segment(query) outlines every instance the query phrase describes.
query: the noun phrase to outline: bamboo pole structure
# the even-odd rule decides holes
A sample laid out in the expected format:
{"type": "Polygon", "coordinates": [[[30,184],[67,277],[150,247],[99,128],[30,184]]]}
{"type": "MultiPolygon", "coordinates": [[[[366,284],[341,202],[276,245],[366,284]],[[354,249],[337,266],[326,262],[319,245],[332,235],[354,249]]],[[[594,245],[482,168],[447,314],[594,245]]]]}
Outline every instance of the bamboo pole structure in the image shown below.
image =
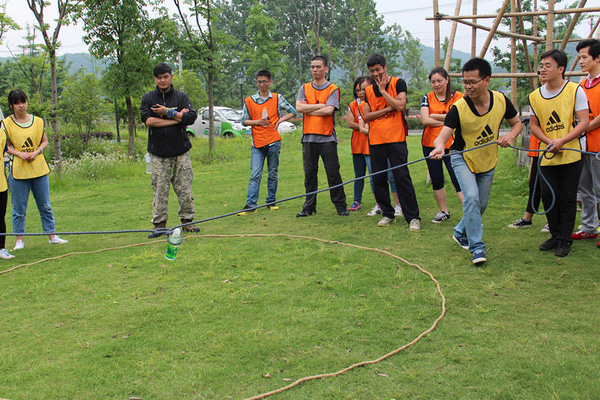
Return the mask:
{"type": "Polygon", "coordinates": [[[495,21],[481,50],[479,57],[483,59],[494,36],[504,14],[510,0],[504,0],[504,1],[495,21]]]}
{"type": "MultiPolygon", "coordinates": [[[[511,100],[514,105],[517,105],[518,101],[517,96],[517,79],[514,75],[517,71],[517,62],[516,43],[516,39],[513,35],[511,38],[511,73],[514,76],[511,79],[511,100]]],[[[516,16],[510,17],[511,25],[511,32],[516,35],[516,16]]],[[[513,12],[516,8],[516,0],[511,0],[511,9],[513,12]]]]}
{"type": "MultiPolygon", "coordinates": [[[[598,27],[600,24],[600,17],[599,17],[593,27],[590,33],[587,37],[587,39],[592,38],[592,37],[596,31],[598,32],[597,39],[599,35],[600,37],[600,31],[597,31],[598,27]]],[[[579,55],[577,55],[570,69],[570,71],[574,71],[575,68],[579,60],[579,55]]],[[[578,41],[581,41],[581,39],[578,39],[578,41]]]]}
{"type": "MultiPolygon", "coordinates": [[[[504,73],[493,73],[491,78],[514,78],[512,77],[521,78],[529,78],[538,77],[537,72],[530,72],[532,73],[524,72],[518,72],[514,74],[509,72],[504,73]]],[[[583,72],[579,71],[572,71],[570,72],[566,72],[565,75],[566,77],[577,76],[586,76],[587,74],[583,72]]],[[[463,75],[460,73],[448,73],[452,77],[460,77],[463,75]]]]}
{"type": "MultiPolygon", "coordinates": [[[[528,45],[526,40],[522,40],[523,49],[525,57],[527,69],[527,72],[531,73],[533,70],[529,53],[528,45]]],[[[524,21],[523,16],[518,16],[520,32],[525,33],[524,21]]],[[[532,91],[537,88],[536,79],[534,78],[530,78],[530,87],[532,91]]],[[[516,9],[519,13],[521,10],[521,0],[516,0],[516,9]]]]}
{"type": "Polygon", "coordinates": [[[546,52],[553,48],[554,20],[554,0],[548,0],[548,8],[547,23],[546,46],[546,52]]]}
{"type": "MultiPolygon", "coordinates": [[[[440,41],[440,19],[434,19],[434,33],[435,55],[435,67],[439,67],[441,64],[440,41]]],[[[438,0],[433,0],[433,10],[434,16],[439,15],[439,9],[438,0]]]]}
{"type": "MultiPolygon", "coordinates": [[[[476,47],[477,33],[477,29],[476,27],[472,27],[471,42],[471,58],[474,58],[476,55],[476,47]]],[[[477,15],[477,0],[473,0],[472,9],[473,15],[477,15]]],[[[477,18],[473,18],[472,22],[475,24],[477,23],[477,18]]]]}
{"type": "MultiPolygon", "coordinates": [[[[537,42],[533,42],[534,54],[534,68],[536,73],[538,72],[539,68],[538,48],[538,44],[537,42]]],[[[537,16],[534,16],[533,21],[533,32],[537,32],[537,24],[538,20],[537,16]]],[[[534,12],[538,11],[537,10],[537,0],[534,0],[533,9],[534,12]]],[[[536,79],[536,86],[539,86],[539,80],[536,79]]]]}
{"type": "MultiPolygon", "coordinates": [[[[449,70],[453,48],[454,43],[456,34],[457,26],[457,21],[453,21],[451,29],[450,37],[448,42],[448,46],[447,46],[444,65],[444,69],[449,70]]],[[[457,0],[455,11],[455,16],[459,16],[462,0],[457,0]]]]}
{"type": "MultiPolygon", "coordinates": [[[[437,17],[432,17],[426,18],[426,20],[430,20],[439,19],[439,20],[470,19],[476,18],[481,19],[495,19],[497,16],[497,14],[468,15],[455,17],[441,14],[437,17]]],[[[600,11],[600,7],[588,7],[584,8],[564,9],[554,10],[553,14],[571,14],[577,12],[583,13],[596,12],[600,11]]],[[[521,16],[541,16],[550,14],[550,11],[546,10],[541,11],[517,12],[504,13],[504,17],[521,16]]]]}
{"type": "MultiPolygon", "coordinates": [[[[578,21],[581,14],[581,12],[575,12],[566,33],[561,43],[560,48],[561,51],[564,51],[571,35],[578,21]]],[[[586,0],[581,0],[579,5],[578,8],[582,8],[586,5],[586,0]]]]}
{"type": "MultiPolygon", "coordinates": [[[[513,33],[512,32],[500,31],[496,29],[493,33],[503,36],[510,37],[514,37],[519,39],[523,39],[533,41],[542,42],[546,39],[540,37],[521,34],[513,33]]],[[[459,20],[456,22],[466,25],[474,27],[483,30],[492,32],[493,28],[492,28],[478,24],[475,24],[471,22],[462,20],[459,20]]]]}

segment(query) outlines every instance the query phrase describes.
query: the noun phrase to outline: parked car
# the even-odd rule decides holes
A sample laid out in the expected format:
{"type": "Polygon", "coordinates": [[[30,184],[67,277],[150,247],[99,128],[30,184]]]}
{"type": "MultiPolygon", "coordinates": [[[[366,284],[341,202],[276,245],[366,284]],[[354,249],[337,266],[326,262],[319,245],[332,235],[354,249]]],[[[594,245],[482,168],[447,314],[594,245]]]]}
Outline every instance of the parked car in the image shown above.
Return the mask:
{"type": "MultiPolygon", "coordinates": [[[[224,138],[243,137],[252,135],[251,127],[244,126],[241,122],[243,111],[226,107],[214,106],[215,136],[220,136],[224,138]]],[[[207,106],[199,110],[197,119],[195,123],[187,127],[188,135],[198,137],[207,137],[209,124],[209,110],[207,106]]],[[[290,122],[286,121],[279,124],[278,131],[282,134],[290,133],[295,130],[296,126],[290,122]]]]}
{"type": "MultiPolygon", "coordinates": [[[[224,138],[243,137],[251,134],[251,129],[242,125],[240,121],[242,117],[242,113],[241,112],[228,107],[214,106],[214,112],[215,136],[219,136],[224,138]]],[[[198,117],[193,125],[186,127],[189,135],[199,137],[207,137],[209,134],[209,118],[210,116],[208,107],[204,107],[198,111],[198,117]]]]}

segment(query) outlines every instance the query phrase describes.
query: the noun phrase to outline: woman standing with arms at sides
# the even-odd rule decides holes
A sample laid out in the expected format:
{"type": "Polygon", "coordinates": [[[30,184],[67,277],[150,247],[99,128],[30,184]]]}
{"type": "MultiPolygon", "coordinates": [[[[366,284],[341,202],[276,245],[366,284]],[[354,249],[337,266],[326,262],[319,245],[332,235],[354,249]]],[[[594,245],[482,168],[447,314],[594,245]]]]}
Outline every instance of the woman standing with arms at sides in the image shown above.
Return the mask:
{"type": "MultiPolygon", "coordinates": [[[[9,173],[9,184],[11,191],[13,233],[25,233],[25,222],[29,193],[32,192],[40,214],[43,232],[49,235],[49,244],[63,244],[69,242],[52,233],[55,231],[55,222],[50,202],[49,169],[42,152],[48,146],[48,142],[42,119],[27,113],[28,104],[26,95],[21,89],[11,90],[8,96],[9,106],[13,114],[4,119],[2,126],[6,134],[8,141],[7,152],[13,156],[13,161],[9,173]]],[[[18,250],[24,247],[23,236],[18,236],[14,250],[18,250]]]]}
{"type": "MultiPolygon", "coordinates": [[[[458,100],[463,97],[462,93],[456,91],[452,91],[450,78],[448,73],[443,67],[436,67],[430,72],[429,77],[433,90],[422,98],[420,118],[421,123],[425,126],[422,137],[423,155],[427,157],[433,149],[433,142],[438,136],[444,124],[445,117],[451,106],[458,100]]],[[[449,157],[445,157],[441,160],[426,159],[426,162],[432,182],[434,194],[437,203],[440,210],[432,221],[434,223],[440,223],[450,218],[446,200],[446,191],[444,185],[443,163],[445,164],[449,175],[461,204],[463,201],[463,196],[462,192],[451,165],[449,157]]],[[[451,137],[446,144],[444,153],[448,154],[453,140],[451,137]]]]}

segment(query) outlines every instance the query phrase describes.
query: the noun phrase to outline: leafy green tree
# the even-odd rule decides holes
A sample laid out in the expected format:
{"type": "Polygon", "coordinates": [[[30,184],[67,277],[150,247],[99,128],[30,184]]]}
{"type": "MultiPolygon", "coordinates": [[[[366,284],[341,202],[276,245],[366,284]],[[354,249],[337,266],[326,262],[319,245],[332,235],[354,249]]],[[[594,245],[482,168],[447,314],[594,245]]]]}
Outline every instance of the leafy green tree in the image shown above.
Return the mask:
{"type": "Polygon", "coordinates": [[[198,76],[198,74],[191,70],[184,69],[180,74],[174,74],[173,83],[175,89],[185,92],[189,98],[194,108],[198,110],[208,104],[208,98],[202,82],[198,76]]]}
{"type": "Polygon", "coordinates": [[[85,74],[80,71],[65,82],[65,86],[60,103],[60,110],[63,121],[69,123],[75,124],[81,138],[84,143],[88,141],[94,128],[102,112],[102,103],[100,81],[94,74],[85,74]]]}
{"type": "Polygon", "coordinates": [[[4,34],[10,30],[16,30],[20,29],[19,25],[10,17],[6,13],[6,1],[2,1],[4,2],[0,2],[0,44],[4,35],[4,34]]]}
{"type": "Polygon", "coordinates": [[[407,74],[407,108],[419,108],[422,96],[430,90],[427,82],[428,72],[425,68],[421,57],[423,50],[419,39],[415,37],[408,31],[404,31],[402,34],[403,41],[401,47],[402,60],[399,67],[407,74]]]}
{"type": "Polygon", "coordinates": [[[127,106],[129,139],[128,148],[129,157],[134,155],[135,117],[137,113],[133,106],[132,97],[140,97],[148,87],[148,83],[152,76],[152,69],[157,51],[164,42],[163,34],[170,32],[172,27],[161,17],[153,19],[149,17],[145,2],[141,0],[84,0],[82,13],[85,35],[83,39],[89,45],[90,53],[98,58],[111,60],[102,78],[102,82],[108,94],[114,98],[124,98],[127,106]]]}
{"type": "Polygon", "coordinates": [[[52,129],[52,133],[56,136],[54,142],[54,155],[57,162],[58,175],[61,177],[62,167],[62,162],[58,118],[57,114],[58,102],[57,50],[60,46],[59,37],[61,27],[69,23],[71,18],[78,9],[81,0],[57,0],[58,17],[55,21],[54,31],[50,34],[50,26],[45,19],[44,13],[49,4],[48,0],[27,0],[27,4],[34,15],[38,24],[36,28],[41,32],[44,41],[43,48],[49,60],[50,65],[51,85],[51,103],[50,118],[52,129]]]}

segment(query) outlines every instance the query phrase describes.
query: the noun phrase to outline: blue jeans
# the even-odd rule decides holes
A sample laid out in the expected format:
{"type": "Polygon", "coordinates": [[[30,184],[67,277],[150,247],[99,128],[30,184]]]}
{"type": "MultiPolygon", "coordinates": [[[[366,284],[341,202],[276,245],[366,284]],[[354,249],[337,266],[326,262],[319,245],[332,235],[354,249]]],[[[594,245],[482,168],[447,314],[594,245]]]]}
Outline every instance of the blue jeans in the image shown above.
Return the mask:
{"type": "Polygon", "coordinates": [[[492,185],[494,173],[494,168],[490,171],[482,173],[472,173],[462,155],[463,154],[455,154],[450,156],[453,169],[462,190],[464,196],[463,209],[463,217],[460,221],[454,228],[454,235],[459,238],[467,238],[469,243],[469,251],[472,253],[478,250],[485,250],[485,245],[482,240],[482,215],[487,207],[492,185]]]}
{"type": "Polygon", "coordinates": [[[266,200],[266,204],[274,203],[276,200],[276,193],[278,185],[278,176],[279,156],[282,142],[278,141],[260,148],[251,147],[251,174],[248,188],[247,205],[253,207],[257,206],[257,202],[259,197],[260,184],[262,177],[264,163],[265,159],[267,160],[268,174],[268,194],[266,200]]]}
{"type": "Polygon", "coordinates": [[[11,193],[13,233],[25,233],[25,222],[30,190],[32,192],[41,217],[42,227],[44,234],[50,234],[55,232],[55,222],[50,202],[50,191],[48,175],[30,179],[14,179],[11,170],[9,174],[9,184],[11,193]]]}
{"type": "MultiPolygon", "coordinates": [[[[370,160],[370,156],[367,154],[353,154],[353,167],[354,165],[355,179],[366,175],[366,172],[368,168],[369,175],[371,173],[370,160]]],[[[362,201],[362,195],[364,187],[364,179],[354,181],[354,196],[353,200],[359,203],[363,202],[362,201]]],[[[371,189],[373,192],[373,184],[372,179],[370,179],[371,185],[371,189]]]]}

